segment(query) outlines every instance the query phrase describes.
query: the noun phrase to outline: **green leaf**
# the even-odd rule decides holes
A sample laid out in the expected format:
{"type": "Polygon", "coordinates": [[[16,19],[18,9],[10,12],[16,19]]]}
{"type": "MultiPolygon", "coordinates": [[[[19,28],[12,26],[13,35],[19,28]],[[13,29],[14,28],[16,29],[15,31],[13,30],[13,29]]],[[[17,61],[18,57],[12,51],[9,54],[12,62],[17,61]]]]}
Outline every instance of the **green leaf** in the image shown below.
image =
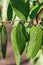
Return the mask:
{"type": "Polygon", "coordinates": [[[16,33],[17,42],[20,53],[21,54],[22,54],[25,48],[26,44],[26,34],[25,36],[26,33],[24,25],[20,22],[19,22],[17,26],[16,33]]]}
{"type": "Polygon", "coordinates": [[[10,3],[9,3],[7,11],[7,16],[8,20],[12,20],[13,16],[13,9],[10,3]]]}
{"type": "Polygon", "coordinates": [[[13,27],[11,33],[11,39],[12,47],[14,55],[16,62],[17,65],[20,65],[20,54],[19,49],[17,44],[16,33],[16,27],[13,27]]]}
{"type": "Polygon", "coordinates": [[[43,10],[43,3],[39,4],[40,8],[39,7],[38,14],[41,10],[42,8],[43,10]]]}
{"type": "Polygon", "coordinates": [[[36,13],[38,9],[38,5],[36,5],[30,10],[29,14],[30,18],[34,19],[33,18],[38,14],[34,14],[36,13]]]}
{"type": "Polygon", "coordinates": [[[38,52],[41,46],[42,42],[42,28],[41,30],[40,26],[35,26],[37,27],[32,26],[34,27],[31,27],[30,32],[30,41],[27,43],[29,43],[27,49],[27,58],[34,58],[38,52]]]}
{"type": "Polygon", "coordinates": [[[1,39],[2,51],[2,55],[4,59],[6,58],[6,54],[7,44],[7,33],[5,25],[0,26],[2,27],[1,35],[1,39]]]}
{"type": "Polygon", "coordinates": [[[7,33],[5,25],[4,26],[1,22],[0,27],[0,52],[2,53],[2,57],[5,59],[6,58],[6,54],[7,42],[7,33]]]}
{"type": "Polygon", "coordinates": [[[24,3],[20,0],[10,0],[15,13],[21,20],[26,20],[28,16],[28,8],[25,3],[24,3]]]}
{"type": "Polygon", "coordinates": [[[36,5],[30,10],[29,15],[31,19],[35,18],[36,16],[40,11],[43,7],[43,2],[42,4],[38,4],[36,5]]]}

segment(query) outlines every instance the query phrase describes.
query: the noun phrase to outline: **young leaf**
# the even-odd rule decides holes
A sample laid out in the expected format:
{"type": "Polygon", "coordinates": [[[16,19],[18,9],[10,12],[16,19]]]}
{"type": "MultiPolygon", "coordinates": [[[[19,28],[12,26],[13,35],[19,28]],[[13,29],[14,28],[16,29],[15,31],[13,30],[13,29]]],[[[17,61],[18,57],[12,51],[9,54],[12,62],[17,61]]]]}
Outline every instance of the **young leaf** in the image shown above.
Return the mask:
{"type": "Polygon", "coordinates": [[[20,0],[10,0],[15,13],[21,20],[26,20],[28,16],[28,8],[25,3],[24,3],[20,0]]]}
{"type": "Polygon", "coordinates": [[[42,42],[42,28],[41,30],[40,26],[36,26],[36,27],[33,26],[30,30],[30,39],[27,49],[27,58],[34,58],[38,52],[41,46],[42,42]]]}
{"type": "Polygon", "coordinates": [[[18,48],[19,48],[17,44],[16,33],[16,27],[13,27],[11,33],[11,41],[14,54],[14,55],[16,62],[17,65],[20,65],[20,53],[18,48]]]}

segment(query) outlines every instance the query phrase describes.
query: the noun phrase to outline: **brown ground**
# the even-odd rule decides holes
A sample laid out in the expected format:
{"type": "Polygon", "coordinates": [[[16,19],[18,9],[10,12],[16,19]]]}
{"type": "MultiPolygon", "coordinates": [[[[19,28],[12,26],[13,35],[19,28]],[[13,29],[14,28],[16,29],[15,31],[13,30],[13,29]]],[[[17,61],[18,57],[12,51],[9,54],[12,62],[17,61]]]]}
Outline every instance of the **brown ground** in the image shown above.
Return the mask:
{"type": "MultiPolygon", "coordinates": [[[[8,37],[7,47],[6,58],[7,59],[4,59],[0,58],[0,65],[15,65],[15,61],[13,53],[11,44],[10,39],[10,32],[12,27],[11,24],[7,23],[5,23],[6,25],[7,31],[8,35],[7,33],[8,37]]],[[[25,54],[24,52],[21,58],[21,65],[29,65],[29,62],[28,64],[29,60],[26,60],[25,54]]]]}

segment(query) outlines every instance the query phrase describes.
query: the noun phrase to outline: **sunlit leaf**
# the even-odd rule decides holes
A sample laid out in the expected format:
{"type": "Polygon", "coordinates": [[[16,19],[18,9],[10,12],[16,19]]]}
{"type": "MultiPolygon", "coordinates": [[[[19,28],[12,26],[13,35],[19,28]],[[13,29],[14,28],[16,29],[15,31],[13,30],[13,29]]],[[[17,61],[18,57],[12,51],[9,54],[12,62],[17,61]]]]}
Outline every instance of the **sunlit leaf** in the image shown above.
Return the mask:
{"type": "Polygon", "coordinates": [[[8,5],[10,0],[1,0],[2,4],[2,19],[4,22],[7,18],[7,11],[8,5]]]}
{"type": "Polygon", "coordinates": [[[27,49],[27,58],[34,58],[37,54],[41,46],[42,42],[42,28],[41,30],[40,26],[36,26],[36,27],[33,26],[30,30],[30,41],[27,43],[29,43],[27,49]]]}
{"type": "Polygon", "coordinates": [[[26,20],[28,16],[28,7],[24,4],[26,3],[24,3],[20,0],[10,0],[14,10],[15,14],[22,20],[26,20]]]}
{"type": "Polygon", "coordinates": [[[19,65],[20,65],[20,54],[17,43],[16,34],[16,27],[13,27],[11,33],[11,37],[12,47],[14,55],[15,61],[16,59],[16,64],[19,65]]]}

